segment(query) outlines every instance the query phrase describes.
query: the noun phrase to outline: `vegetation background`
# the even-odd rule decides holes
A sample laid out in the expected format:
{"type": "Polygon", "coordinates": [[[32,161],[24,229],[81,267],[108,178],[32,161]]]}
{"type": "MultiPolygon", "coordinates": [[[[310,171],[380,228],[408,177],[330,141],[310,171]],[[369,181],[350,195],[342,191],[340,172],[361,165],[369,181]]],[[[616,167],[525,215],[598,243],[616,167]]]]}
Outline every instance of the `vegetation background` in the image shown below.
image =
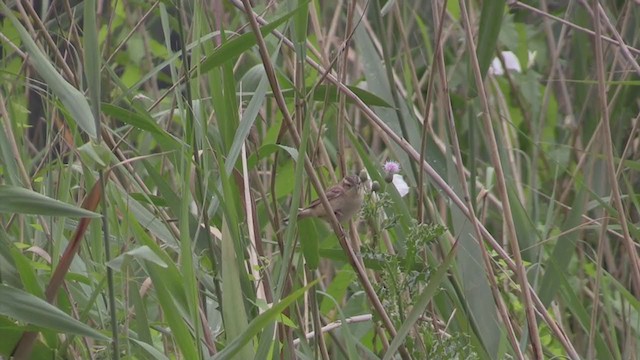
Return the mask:
{"type": "Polygon", "coordinates": [[[199,359],[310,359],[470,359],[541,358],[635,359],[640,357],[640,289],[638,168],[640,5],[634,0],[428,1],[180,1],[0,1],[0,183],[0,356],[37,359],[199,359]],[[361,214],[348,225],[310,220],[282,222],[341,178],[364,169],[381,187],[368,194],[361,214]],[[384,161],[397,161],[410,190],[404,198],[385,180],[384,161]]]}

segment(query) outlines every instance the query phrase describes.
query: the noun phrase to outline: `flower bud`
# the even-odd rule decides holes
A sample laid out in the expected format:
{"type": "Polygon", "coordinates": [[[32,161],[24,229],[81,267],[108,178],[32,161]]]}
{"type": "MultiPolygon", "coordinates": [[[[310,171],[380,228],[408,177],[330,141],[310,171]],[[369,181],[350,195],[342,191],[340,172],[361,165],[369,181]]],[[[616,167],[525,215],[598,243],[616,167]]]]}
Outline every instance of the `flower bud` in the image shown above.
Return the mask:
{"type": "Polygon", "coordinates": [[[368,175],[366,170],[364,169],[362,169],[359,174],[359,177],[362,183],[366,182],[368,179],[368,175]]]}
{"type": "Polygon", "coordinates": [[[385,177],[385,182],[390,183],[393,181],[393,175],[392,173],[388,173],[385,177]]]}

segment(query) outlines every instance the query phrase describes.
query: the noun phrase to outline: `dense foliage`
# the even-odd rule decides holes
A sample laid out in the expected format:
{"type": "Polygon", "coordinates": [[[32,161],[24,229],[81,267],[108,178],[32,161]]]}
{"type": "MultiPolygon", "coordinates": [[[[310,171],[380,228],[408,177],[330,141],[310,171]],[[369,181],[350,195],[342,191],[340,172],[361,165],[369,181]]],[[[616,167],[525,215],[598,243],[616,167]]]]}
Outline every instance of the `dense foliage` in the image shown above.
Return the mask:
{"type": "Polygon", "coordinates": [[[0,320],[0,357],[26,359],[176,358],[273,359],[277,358],[368,359],[640,358],[640,287],[638,169],[640,8],[635,1],[415,1],[218,1],[0,1],[0,320]],[[355,173],[366,191],[361,212],[347,223],[296,218],[297,209],[318,198],[324,207],[326,188],[355,173]]]}

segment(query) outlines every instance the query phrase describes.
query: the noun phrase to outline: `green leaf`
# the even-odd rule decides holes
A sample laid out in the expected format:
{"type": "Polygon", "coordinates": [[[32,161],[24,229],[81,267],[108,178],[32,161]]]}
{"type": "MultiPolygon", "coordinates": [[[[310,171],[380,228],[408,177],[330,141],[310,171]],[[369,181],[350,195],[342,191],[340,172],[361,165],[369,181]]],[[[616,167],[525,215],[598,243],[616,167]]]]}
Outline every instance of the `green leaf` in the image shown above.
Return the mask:
{"type": "Polygon", "coordinates": [[[266,91],[268,87],[268,81],[265,75],[263,76],[254,95],[243,112],[241,121],[235,133],[231,147],[225,163],[225,170],[229,173],[233,170],[241,151],[241,149],[244,144],[264,102],[266,91]]]}
{"type": "Polygon", "coordinates": [[[24,188],[8,185],[0,185],[0,213],[16,213],[38,215],[60,216],[73,217],[88,217],[92,218],[99,217],[102,215],[59,201],[46,196],[24,188]]]}
{"type": "Polygon", "coordinates": [[[152,249],[147,246],[142,246],[135,249],[126,252],[115,258],[107,263],[107,267],[108,266],[116,270],[122,270],[123,266],[127,265],[131,259],[145,260],[155,264],[163,268],[167,268],[167,264],[159,257],[154,253],[152,249]]]}
{"type": "Polygon", "coordinates": [[[479,35],[476,50],[476,55],[478,58],[481,74],[485,75],[494,56],[499,35],[502,24],[502,20],[504,13],[505,2],[501,0],[487,0],[483,3],[479,27],[479,35]]]}
{"type": "Polygon", "coordinates": [[[169,358],[162,353],[162,352],[151,345],[147,343],[131,338],[130,341],[137,345],[147,354],[153,359],[164,360],[169,360],[169,358]]]}
{"type": "Polygon", "coordinates": [[[270,309],[261,314],[248,324],[248,326],[242,334],[231,342],[221,351],[213,359],[233,359],[235,354],[267,325],[276,320],[283,311],[294,301],[302,295],[318,282],[318,280],[316,280],[295,291],[278,303],[273,305],[270,309]]]}
{"type": "Polygon", "coordinates": [[[78,125],[82,129],[93,138],[97,138],[97,131],[94,117],[84,94],[69,83],[61,76],[48,58],[40,49],[10,9],[9,9],[3,1],[1,3],[5,14],[11,21],[17,30],[29,54],[31,63],[45,82],[68,110],[78,125]]]}
{"type": "Polygon", "coordinates": [[[79,153],[84,165],[89,166],[95,169],[103,169],[107,167],[107,164],[111,163],[112,154],[105,144],[101,142],[100,143],[92,142],[88,142],[78,148],[79,153]]]}
{"type": "Polygon", "coordinates": [[[104,341],[109,341],[110,338],[71,317],[57,308],[43,300],[29,293],[23,291],[19,289],[4,285],[0,285],[0,314],[32,325],[60,332],[85,336],[104,341]]]}
{"type": "MultiPolygon", "coordinates": [[[[248,50],[256,44],[256,35],[252,32],[248,32],[223,44],[202,62],[199,73],[194,71],[192,77],[203,74],[237,57],[248,50]]],[[[260,28],[260,31],[263,36],[270,33],[289,19],[299,11],[306,8],[306,4],[310,1],[306,0],[301,3],[297,8],[286,14],[274,21],[260,28]]]]}
{"type": "Polygon", "coordinates": [[[161,144],[166,144],[171,147],[177,147],[179,141],[160,127],[149,114],[131,111],[109,103],[102,103],[102,110],[104,114],[115,118],[127,124],[142,130],[149,131],[154,138],[161,144]]]}
{"type": "Polygon", "coordinates": [[[575,249],[579,240],[580,231],[574,231],[579,227],[582,222],[582,216],[585,212],[585,207],[588,197],[588,192],[582,188],[578,190],[569,212],[560,230],[562,235],[558,239],[552,249],[549,249],[550,254],[543,264],[545,269],[538,291],[538,295],[541,301],[545,306],[549,306],[554,297],[562,285],[557,279],[562,274],[566,274],[570,263],[575,253],[575,249]]]}
{"type": "MultiPolygon", "coordinates": [[[[308,28],[309,14],[307,7],[308,2],[305,1],[300,4],[305,7],[304,11],[298,11],[293,21],[294,25],[294,30],[292,33],[294,42],[297,46],[301,46],[301,49],[304,49],[304,45],[306,41],[308,28]]],[[[294,2],[288,2],[289,6],[293,6],[294,2]]]]}
{"type": "Polygon", "coordinates": [[[326,316],[333,308],[338,309],[338,306],[333,299],[342,299],[351,285],[356,281],[357,277],[352,268],[348,264],[341,269],[338,270],[326,290],[326,296],[322,300],[320,308],[321,313],[326,316]]]}
{"type": "Polygon", "coordinates": [[[96,19],[97,8],[96,4],[96,0],[87,0],[84,4],[83,44],[84,52],[84,70],[87,81],[88,93],[92,103],[94,119],[94,123],[96,128],[96,133],[100,133],[100,108],[101,86],[101,75],[100,77],[101,62],[99,44],[97,30],[98,27],[96,19]]]}
{"type": "Polygon", "coordinates": [[[187,315],[181,303],[184,304],[184,291],[180,288],[181,284],[175,279],[179,278],[179,272],[175,266],[170,266],[166,269],[162,269],[153,263],[148,263],[147,270],[153,282],[157,295],[158,301],[162,309],[164,319],[170,328],[175,341],[182,354],[183,358],[188,359],[198,359],[198,354],[197,343],[195,342],[190,330],[187,315]]]}
{"type": "Polygon", "coordinates": [[[222,312],[225,326],[225,330],[228,339],[233,339],[232,344],[237,342],[238,339],[246,339],[234,349],[234,354],[238,352],[238,358],[245,359],[255,358],[253,348],[248,343],[253,336],[244,338],[247,333],[252,331],[252,326],[248,324],[241,285],[240,276],[246,276],[238,265],[234,243],[239,239],[234,239],[233,235],[229,228],[226,217],[224,218],[222,228],[222,312]]]}
{"type": "MultiPolygon", "coordinates": [[[[16,324],[14,320],[0,316],[0,336],[2,340],[0,343],[0,357],[7,359],[22,336],[26,327],[16,324]]],[[[34,347],[29,359],[32,360],[49,360],[55,358],[54,351],[50,348],[46,346],[41,342],[37,342],[34,347]]],[[[27,330],[31,330],[29,326],[27,330]]]]}
{"type": "Polygon", "coordinates": [[[305,219],[298,222],[298,224],[300,231],[300,243],[307,266],[312,270],[317,270],[319,263],[319,239],[316,222],[321,220],[313,219],[305,219]]]}
{"type": "Polygon", "coordinates": [[[298,150],[294,148],[288,146],[277,144],[265,144],[258,149],[255,153],[251,154],[247,160],[247,164],[250,169],[256,165],[258,161],[276,152],[279,150],[283,150],[287,152],[293,160],[297,160],[298,156],[298,150]]]}
{"type": "Polygon", "coordinates": [[[37,297],[44,298],[44,292],[38,280],[36,272],[37,268],[32,264],[30,259],[25,256],[17,247],[11,247],[10,250],[15,267],[20,274],[21,284],[22,288],[37,297]]]}

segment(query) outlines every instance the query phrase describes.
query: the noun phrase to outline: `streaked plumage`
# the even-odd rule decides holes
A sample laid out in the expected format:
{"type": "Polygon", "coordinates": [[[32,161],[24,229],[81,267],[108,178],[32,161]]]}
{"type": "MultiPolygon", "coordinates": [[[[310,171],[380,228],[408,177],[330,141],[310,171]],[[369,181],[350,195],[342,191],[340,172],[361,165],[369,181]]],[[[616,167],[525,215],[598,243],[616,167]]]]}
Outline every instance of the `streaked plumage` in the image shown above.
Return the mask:
{"type": "MultiPolygon", "coordinates": [[[[347,176],[338,184],[326,190],[326,195],[328,200],[332,207],[337,219],[341,223],[346,222],[358,212],[362,206],[364,193],[362,183],[358,176],[347,176]]],[[[320,199],[316,199],[306,208],[299,210],[298,215],[298,219],[310,217],[318,217],[328,222],[329,218],[320,199]]]]}

